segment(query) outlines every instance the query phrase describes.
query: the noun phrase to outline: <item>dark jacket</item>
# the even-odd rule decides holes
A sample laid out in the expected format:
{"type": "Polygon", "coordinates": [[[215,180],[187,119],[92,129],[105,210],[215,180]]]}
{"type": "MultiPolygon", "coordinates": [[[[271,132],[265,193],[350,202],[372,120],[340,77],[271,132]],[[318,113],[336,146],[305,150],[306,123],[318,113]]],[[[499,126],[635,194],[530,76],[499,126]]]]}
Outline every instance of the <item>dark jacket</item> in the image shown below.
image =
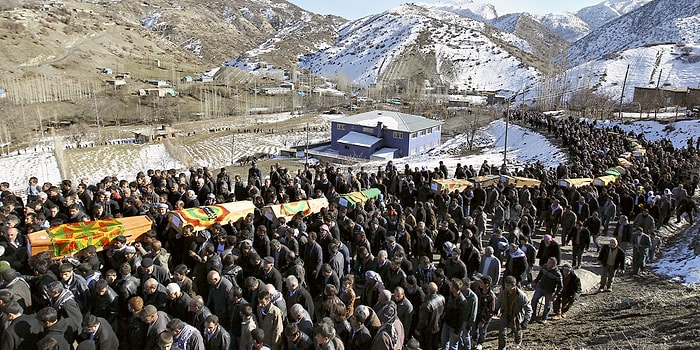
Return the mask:
{"type": "Polygon", "coordinates": [[[552,241],[548,247],[545,243],[543,239],[539,244],[539,248],[536,256],[539,260],[539,265],[542,266],[546,265],[547,260],[551,257],[555,257],[559,263],[561,260],[561,250],[560,246],[556,241],[552,241]]]}
{"type": "MultiPolygon", "coordinates": [[[[615,269],[624,270],[625,264],[625,253],[619,246],[614,249],[617,251],[617,255],[615,257],[615,262],[614,267],[615,269]]],[[[606,262],[611,251],[610,245],[603,245],[600,252],[597,260],[604,266],[606,265],[606,262]]]]}
{"type": "MultiPolygon", "coordinates": [[[[97,350],[110,350],[119,348],[119,341],[110,324],[104,318],[98,317],[98,320],[100,324],[98,329],[92,339],[95,343],[97,350]]],[[[90,334],[86,333],[81,333],[81,340],[86,340],[91,339],[90,334]]]]}
{"type": "Polygon", "coordinates": [[[452,327],[454,333],[459,333],[463,328],[467,322],[469,316],[468,311],[467,301],[464,295],[460,292],[457,297],[450,293],[448,301],[445,307],[445,314],[449,316],[444,318],[445,325],[452,327]]]}
{"type": "Polygon", "coordinates": [[[590,232],[586,227],[582,227],[580,231],[575,227],[569,231],[567,236],[566,243],[572,242],[573,246],[587,248],[590,244],[591,240],[591,236],[590,232]],[[577,233],[579,235],[578,239],[579,241],[577,245],[576,241],[576,237],[577,233]]]}
{"type": "Polygon", "coordinates": [[[562,275],[557,266],[550,270],[544,265],[540,270],[537,276],[534,281],[538,284],[538,288],[541,288],[549,293],[557,293],[561,291],[562,287],[562,275]]]}
{"type": "Polygon", "coordinates": [[[210,337],[208,333],[205,332],[202,336],[206,350],[229,350],[231,345],[231,337],[228,331],[226,331],[220,324],[215,331],[210,337]]]}
{"type": "Polygon", "coordinates": [[[160,311],[165,311],[168,299],[166,289],[162,284],[158,284],[158,288],[153,294],[149,294],[144,291],[143,296],[144,306],[148,305],[152,305],[156,307],[160,311]]]}
{"type": "Polygon", "coordinates": [[[36,344],[44,332],[43,326],[38,320],[35,315],[21,315],[10,323],[4,331],[2,339],[0,343],[0,348],[4,350],[11,350],[32,349],[36,348],[36,344]]]}
{"type": "Polygon", "coordinates": [[[170,315],[174,318],[177,318],[186,322],[189,322],[190,320],[188,305],[191,299],[190,295],[180,292],[181,296],[173,300],[169,298],[167,303],[167,307],[166,309],[169,315],[170,315]]]}
{"type": "Polygon", "coordinates": [[[309,312],[309,315],[314,315],[314,302],[311,295],[307,289],[301,286],[300,285],[294,294],[290,293],[289,291],[285,291],[284,296],[287,306],[291,308],[295,304],[300,304],[305,310],[309,312]]]}
{"type": "MultiPolygon", "coordinates": [[[[60,319],[65,319],[69,328],[75,331],[81,329],[83,317],[77,302],[75,300],[72,293],[68,289],[64,289],[64,291],[56,298],[52,300],[52,307],[57,310],[60,319]]],[[[75,339],[72,336],[70,340],[75,339]]]]}
{"type": "Polygon", "coordinates": [[[418,324],[416,328],[418,330],[422,333],[436,334],[441,331],[443,319],[445,311],[445,299],[441,294],[427,295],[425,302],[421,305],[420,310],[418,324]]]}
{"type": "Polygon", "coordinates": [[[91,312],[94,316],[105,318],[111,325],[115,323],[119,314],[119,296],[111,287],[107,287],[105,294],[101,296],[94,292],[92,299],[91,312]]]}
{"type": "Polygon", "coordinates": [[[49,337],[54,339],[58,344],[58,350],[72,350],[72,343],[75,337],[74,338],[75,329],[64,319],[59,319],[54,325],[49,328],[45,329],[44,337],[49,337]]]}
{"type": "Polygon", "coordinates": [[[229,280],[221,278],[219,284],[210,286],[206,305],[213,314],[223,316],[227,314],[227,306],[229,303],[229,293],[233,286],[229,280]]]}
{"type": "Polygon", "coordinates": [[[153,326],[148,325],[146,326],[148,330],[146,337],[146,344],[144,349],[154,349],[157,345],[158,336],[164,331],[166,331],[167,324],[171,319],[166,313],[162,311],[158,311],[157,314],[158,318],[154,322],[153,326]]]}
{"type": "Polygon", "coordinates": [[[362,324],[361,328],[354,332],[354,334],[351,333],[351,337],[347,349],[368,349],[372,341],[372,337],[367,327],[362,324]]]}
{"type": "Polygon", "coordinates": [[[573,270],[569,274],[569,275],[563,278],[563,286],[562,290],[560,294],[563,298],[574,299],[578,299],[582,292],[582,287],[580,279],[573,270]]]}

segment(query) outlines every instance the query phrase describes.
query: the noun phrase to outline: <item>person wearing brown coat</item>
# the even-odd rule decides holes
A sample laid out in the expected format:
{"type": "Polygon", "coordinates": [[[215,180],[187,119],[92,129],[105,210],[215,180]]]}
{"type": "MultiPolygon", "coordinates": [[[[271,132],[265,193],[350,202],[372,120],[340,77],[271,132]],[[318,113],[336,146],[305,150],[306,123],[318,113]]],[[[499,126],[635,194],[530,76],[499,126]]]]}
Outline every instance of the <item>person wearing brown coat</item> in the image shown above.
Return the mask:
{"type": "Polygon", "coordinates": [[[272,350],[276,350],[281,349],[283,330],[283,317],[282,312],[279,308],[272,304],[270,293],[266,291],[261,291],[258,295],[258,304],[257,315],[258,325],[264,332],[265,344],[268,344],[272,350]]]}

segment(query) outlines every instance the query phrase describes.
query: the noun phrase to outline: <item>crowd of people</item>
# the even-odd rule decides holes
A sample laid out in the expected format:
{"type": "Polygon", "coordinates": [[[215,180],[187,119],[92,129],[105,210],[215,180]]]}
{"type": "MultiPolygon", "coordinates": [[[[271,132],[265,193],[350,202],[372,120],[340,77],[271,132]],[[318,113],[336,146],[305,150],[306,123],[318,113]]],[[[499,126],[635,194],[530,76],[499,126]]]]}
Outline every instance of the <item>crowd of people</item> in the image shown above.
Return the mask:
{"type": "Polygon", "coordinates": [[[427,349],[482,349],[490,330],[498,329],[498,349],[505,349],[510,337],[516,347],[523,343],[523,332],[531,323],[562,319],[583,292],[575,271],[588,262],[583,253],[596,250],[601,273],[600,291],[612,291],[614,278],[621,270],[643,275],[647,263],[657,257],[661,243],[655,231],[671,220],[692,220],[698,210],[692,197],[698,184],[699,154],[692,140],[678,150],[667,140],[651,142],[615,127],[602,129],[593,122],[516,112],[510,118],[558,140],[571,156],[570,162],[549,169],[537,162],[515,169],[486,163],[449,169],[441,162],[433,169],[387,164],[374,169],[312,165],[293,171],[273,164],[265,174],[254,162],[246,174],[231,176],[225,168],[215,175],[207,168],[190,168],[189,174],[168,170],[149,170],[130,181],[107,176],[97,184],[64,180],[58,185],[29,179],[26,200],[14,195],[7,183],[1,183],[0,237],[0,349],[92,349],[305,349],[427,349]],[[62,224],[141,215],[151,216],[153,229],[132,245],[121,235],[102,251],[90,245],[73,256],[53,261],[47,252],[29,257],[26,235],[62,224]],[[190,224],[180,231],[168,225],[169,211],[250,199],[257,210],[240,220],[197,231],[190,224]],[[604,187],[560,187],[558,179],[599,176],[631,148],[632,137],[647,150],[645,155],[628,159],[632,165],[617,181],[604,187]],[[517,175],[541,180],[541,186],[518,188],[500,182],[451,191],[434,191],[430,186],[433,179],[451,178],[464,179],[486,175],[517,175]],[[325,197],[331,203],[318,213],[271,220],[263,215],[262,206],[325,197]],[[376,187],[382,194],[351,210],[335,201],[340,194],[376,187]],[[572,262],[563,262],[561,247],[572,243],[572,262]],[[632,266],[625,265],[625,255],[632,253],[632,266]],[[535,291],[531,299],[525,291],[535,291]]]}

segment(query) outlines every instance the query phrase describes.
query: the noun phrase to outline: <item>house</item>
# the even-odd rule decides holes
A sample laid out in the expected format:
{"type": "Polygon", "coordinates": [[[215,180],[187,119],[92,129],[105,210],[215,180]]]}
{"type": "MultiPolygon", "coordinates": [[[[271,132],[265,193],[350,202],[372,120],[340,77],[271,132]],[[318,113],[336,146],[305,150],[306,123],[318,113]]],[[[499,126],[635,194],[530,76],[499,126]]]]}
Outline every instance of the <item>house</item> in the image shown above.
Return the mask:
{"type": "Polygon", "coordinates": [[[153,141],[159,141],[163,139],[172,138],[176,138],[182,132],[166,125],[162,125],[158,127],[148,128],[134,132],[134,138],[137,143],[147,143],[153,141]]]}
{"type": "Polygon", "coordinates": [[[346,116],[331,122],[331,148],[337,151],[338,155],[370,159],[382,160],[402,157],[424,153],[440,145],[441,141],[441,129],[442,121],[434,120],[420,116],[391,111],[376,110],[351,116],[346,116]]]}
{"type": "Polygon", "coordinates": [[[181,78],[181,82],[192,82],[193,80],[192,76],[186,75],[188,76],[185,76],[181,78]]]}
{"type": "Polygon", "coordinates": [[[103,69],[102,67],[101,73],[106,74],[112,74],[113,70],[112,69],[108,67],[104,67],[103,69]]]}
{"type": "Polygon", "coordinates": [[[160,87],[158,88],[153,88],[139,89],[138,91],[138,95],[141,96],[153,96],[162,97],[173,96],[177,96],[178,93],[174,88],[170,87],[160,87]]]}
{"type": "Polygon", "coordinates": [[[106,80],[107,84],[116,86],[117,87],[127,84],[125,80],[123,79],[110,79],[106,80]]]}
{"type": "Polygon", "coordinates": [[[661,107],[675,106],[690,107],[700,104],[700,89],[692,88],[678,88],[668,87],[664,88],[644,87],[635,87],[633,101],[640,104],[642,109],[649,110],[661,107]]]}
{"type": "Polygon", "coordinates": [[[7,93],[5,89],[0,88],[0,98],[5,98],[7,97],[7,93]]]}

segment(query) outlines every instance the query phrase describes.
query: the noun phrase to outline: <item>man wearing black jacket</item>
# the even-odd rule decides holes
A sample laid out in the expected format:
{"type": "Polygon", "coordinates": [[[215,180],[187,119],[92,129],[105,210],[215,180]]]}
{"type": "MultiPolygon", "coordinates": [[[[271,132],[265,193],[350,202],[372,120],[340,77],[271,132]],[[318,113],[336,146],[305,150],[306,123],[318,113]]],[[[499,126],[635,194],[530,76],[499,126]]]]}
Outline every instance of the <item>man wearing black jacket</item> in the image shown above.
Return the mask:
{"type": "Polygon", "coordinates": [[[463,285],[462,280],[455,278],[451,280],[450,291],[450,295],[447,303],[445,307],[445,315],[449,315],[449,317],[445,317],[442,332],[442,341],[444,350],[459,350],[463,331],[469,317],[468,312],[467,300],[461,290],[463,285]]]}
{"type": "Polygon", "coordinates": [[[624,272],[625,264],[625,252],[618,245],[617,239],[611,238],[609,244],[602,247],[597,260],[601,263],[602,267],[600,286],[598,291],[612,291],[612,284],[617,271],[624,272]]]}
{"type": "Polygon", "coordinates": [[[563,287],[560,293],[555,296],[554,307],[554,312],[555,316],[551,319],[555,320],[566,317],[565,315],[572,305],[580,296],[582,292],[582,288],[580,279],[573,270],[571,265],[567,263],[562,265],[561,270],[563,277],[563,287]]]}
{"type": "Polygon", "coordinates": [[[32,349],[36,348],[36,344],[44,330],[36,315],[25,315],[20,305],[16,301],[12,301],[5,306],[4,311],[9,317],[10,322],[5,329],[3,333],[2,342],[0,342],[0,347],[4,350],[9,350],[32,349]]]}
{"type": "Polygon", "coordinates": [[[93,340],[95,343],[95,348],[99,350],[105,350],[118,349],[119,345],[119,341],[110,324],[103,318],[97,317],[93,315],[87,315],[84,319],[82,324],[83,328],[83,332],[81,335],[81,340],[93,340]]]}

